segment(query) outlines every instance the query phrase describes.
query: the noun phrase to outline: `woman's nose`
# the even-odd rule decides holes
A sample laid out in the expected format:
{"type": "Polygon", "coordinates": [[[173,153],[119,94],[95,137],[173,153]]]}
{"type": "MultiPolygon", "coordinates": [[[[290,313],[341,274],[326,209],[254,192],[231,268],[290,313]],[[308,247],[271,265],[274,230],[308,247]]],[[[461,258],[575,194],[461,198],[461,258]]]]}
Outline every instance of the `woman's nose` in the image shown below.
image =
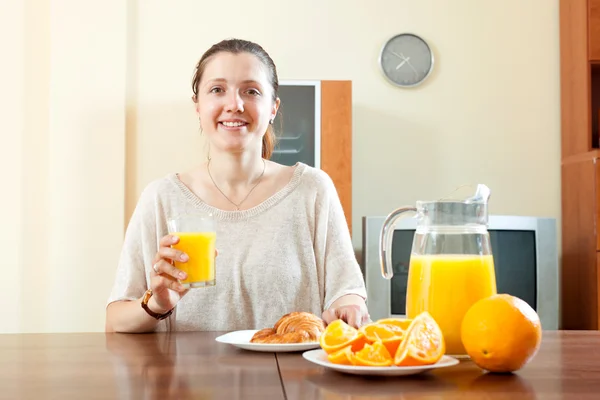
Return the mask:
{"type": "Polygon", "coordinates": [[[237,91],[230,91],[229,95],[227,99],[227,111],[232,112],[243,112],[244,110],[244,105],[243,100],[237,91]]]}

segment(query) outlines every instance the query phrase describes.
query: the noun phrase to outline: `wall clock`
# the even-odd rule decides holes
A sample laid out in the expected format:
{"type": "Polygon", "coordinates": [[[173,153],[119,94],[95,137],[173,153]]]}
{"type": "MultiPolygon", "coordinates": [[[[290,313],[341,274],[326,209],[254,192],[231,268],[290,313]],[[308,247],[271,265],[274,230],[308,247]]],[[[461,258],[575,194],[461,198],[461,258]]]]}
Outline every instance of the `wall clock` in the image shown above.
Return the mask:
{"type": "Polygon", "coordinates": [[[407,33],[401,33],[390,38],[382,47],[379,58],[379,64],[384,75],[390,83],[400,87],[412,87],[420,85],[431,74],[434,63],[434,57],[430,47],[425,40],[415,34],[407,33]]]}

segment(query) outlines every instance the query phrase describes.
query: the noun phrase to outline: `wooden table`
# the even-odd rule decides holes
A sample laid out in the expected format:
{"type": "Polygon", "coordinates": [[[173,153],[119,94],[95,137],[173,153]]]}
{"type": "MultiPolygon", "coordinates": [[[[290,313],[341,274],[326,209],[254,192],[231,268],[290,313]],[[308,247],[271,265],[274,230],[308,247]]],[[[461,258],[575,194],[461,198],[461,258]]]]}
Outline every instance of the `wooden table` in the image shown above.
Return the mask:
{"type": "Polygon", "coordinates": [[[303,359],[299,353],[259,353],[242,350],[213,341],[218,332],[158,334],[38,334],[0,335],[0,399],[216,399],[404,399],[408,400],[451,399],[600,399],[600,332],[545,332],[541,349],[533,361],[515,374],[504,375],[486,374],[470,361],[462,361],[459,365],[409,377],[384,378],[347,375],[324,369],[303,359]]]}

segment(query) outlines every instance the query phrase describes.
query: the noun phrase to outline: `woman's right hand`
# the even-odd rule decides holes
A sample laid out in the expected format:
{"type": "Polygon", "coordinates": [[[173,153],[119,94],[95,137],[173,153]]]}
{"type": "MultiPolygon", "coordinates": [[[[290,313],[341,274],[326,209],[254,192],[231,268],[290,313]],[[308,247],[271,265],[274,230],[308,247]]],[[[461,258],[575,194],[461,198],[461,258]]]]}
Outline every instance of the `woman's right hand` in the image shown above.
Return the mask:
{"type": "Polygon", "coordinates": [[[160,314],[165,313],[174,308],[179,301],[189,290],[183,287],[178,280],[188,277],[185,273],[174,266],[172,261],[187,262],[189,258],[188,255],[176,249],[170,247],[179,242],[179,237],[171,235],[166,235],[159,241],[159,249],[155,258],[151,273],[151,287],[153,294],[149,301],[148,307],[153,311],[160,314]]]}

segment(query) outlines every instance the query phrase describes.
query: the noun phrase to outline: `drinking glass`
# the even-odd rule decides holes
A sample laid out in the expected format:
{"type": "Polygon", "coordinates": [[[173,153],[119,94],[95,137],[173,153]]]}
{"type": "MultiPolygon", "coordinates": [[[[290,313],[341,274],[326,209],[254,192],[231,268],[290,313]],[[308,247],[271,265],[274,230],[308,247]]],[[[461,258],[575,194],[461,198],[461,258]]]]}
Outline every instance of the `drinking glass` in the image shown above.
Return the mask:
{"type": "Polygon", "coordinates": [[[187,278],[179,281],[185,288],[198,288],[212,286],[216,285],[215,270],[215,248],[216,236],[215,223],[211,214],[186,214],[168,220],[168,228],[169,234],[179,237],[179,242],[171,246],[187,254],[190,259],[186,262],[174,261],[175,267],[183,271],[187,274],[187,278]]]}

